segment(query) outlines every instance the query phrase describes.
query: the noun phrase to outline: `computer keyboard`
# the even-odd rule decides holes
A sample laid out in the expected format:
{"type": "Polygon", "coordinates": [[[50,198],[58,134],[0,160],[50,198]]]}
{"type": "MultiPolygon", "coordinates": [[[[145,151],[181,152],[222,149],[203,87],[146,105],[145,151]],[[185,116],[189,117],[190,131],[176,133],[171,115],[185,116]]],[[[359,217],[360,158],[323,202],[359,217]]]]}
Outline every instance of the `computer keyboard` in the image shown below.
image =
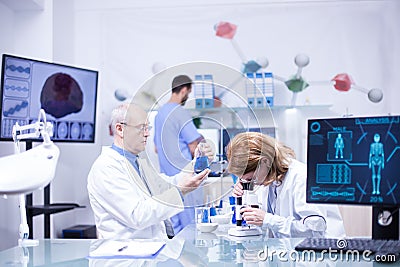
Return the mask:
{"type": "Polygon", "coordinates": [[[308,250],[312,250],[318,252],[320,252],[324,250],[328,251],[329,249],[333,250],[337,250],[348,251],[350,250],[362,252],[369,250],[373,253],[382,253],[389,254],[400,255],[400,240],[388,240],[366,239],[340,239],[318,238],[306,238],[294,248],[299,251],[308,250]]]}

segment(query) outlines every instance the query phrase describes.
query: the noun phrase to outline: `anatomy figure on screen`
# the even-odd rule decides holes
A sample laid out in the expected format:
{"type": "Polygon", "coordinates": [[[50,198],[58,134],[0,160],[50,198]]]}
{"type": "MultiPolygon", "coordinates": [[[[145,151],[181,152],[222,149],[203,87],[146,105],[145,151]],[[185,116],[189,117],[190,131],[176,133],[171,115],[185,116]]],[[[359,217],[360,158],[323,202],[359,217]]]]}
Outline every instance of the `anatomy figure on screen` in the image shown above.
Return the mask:
{"type": "Polygon", "coordinates": [[[380,136],[377,132],[374,136],[374,142],[370,145],[369,162],[369,168],[372,169],[372,183],[373,187],[372,194],[376,194],[379,195],[380,193],[381,171],[384,167],[384,152],[383,145],[380,141],[380,136]]]}
{"type": "Polygon", "coordinates": [[[344,145],[344,141],[342,136],[341,133],[339,133],[336,138],[334,146],[336,150],[335,155],[336,160],[338,157],[339,152],[340,154],[340,158],[343,159],[343,153],[344,145]]]}

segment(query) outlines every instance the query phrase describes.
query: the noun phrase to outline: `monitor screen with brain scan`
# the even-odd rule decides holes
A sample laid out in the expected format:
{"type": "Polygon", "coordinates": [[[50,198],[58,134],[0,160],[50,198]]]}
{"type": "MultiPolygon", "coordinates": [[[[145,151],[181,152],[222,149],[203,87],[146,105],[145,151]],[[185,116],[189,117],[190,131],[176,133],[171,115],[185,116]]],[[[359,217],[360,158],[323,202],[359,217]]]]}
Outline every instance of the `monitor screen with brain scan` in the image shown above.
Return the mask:
{"type": "Polygon", "coordinates": [[[40,109],[44,109],[48,121],[53,123],[53,133],[52,140],[62,142],[84,142],[93,143],[95,139],[96,102],[97,94],[98,71],[86,69],[41,61],[4,54],[2,58],[1,97],[0,107],[1,111],[0,141],[12,141],[12,129],[15,124],[24,125],[31,124],[37,121],[40,109]]]}

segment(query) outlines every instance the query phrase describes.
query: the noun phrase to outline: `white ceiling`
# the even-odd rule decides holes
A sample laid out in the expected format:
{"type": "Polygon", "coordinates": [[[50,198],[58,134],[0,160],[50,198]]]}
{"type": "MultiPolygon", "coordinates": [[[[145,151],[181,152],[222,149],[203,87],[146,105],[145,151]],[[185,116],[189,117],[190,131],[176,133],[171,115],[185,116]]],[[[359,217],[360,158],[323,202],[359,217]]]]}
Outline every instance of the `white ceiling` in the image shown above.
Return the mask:
{"type": "Polygon", "coordinates": [[[44,0],[0,0],[3,4],[7,6],[11,9],[15,11],[19,11],[36,10],[43,10],[44,8],[44,0]]]}
{"type": "MultiPolygon", "coordinates": [[[[168,4],[161,0],[134,1],[130,0],[80,0],[74,2],[77,8],[78,9],[95,8],[102,9],[128,7],[160,7],[167,5],[169,6],[174,5],[179,5],[192,6],[208,4],[220,4],[227,3],[234,4],[236,3],[247,4],[246,0],[210,0],[199,2],[192,2],[184,0],[174,0],[168,1],[168,4]]],[[[2,3],[11,9],[15,11],[44,10],[44,0],[0,0],[0,3],[2,3]]],[[[372,1],[381,1],[379,0],[254,0],[248,3],[280,4],[289,4],[314,2],[318,3],[333,2],[347,2],[351,1],[355,2],[372,1]]]]}
{"type": "Polygon", "coordinates": [[[363,2],[374,1],[378,2],[383,0],[250,0],[252,1],[244,0],[206,0],[198,1],[176,0],[171,0],[167,1],[163,0],[148,0],[144,1],[124,0],[75,0],[74,3],[75,8],[79,10],[108,9],[137,8],[152,8],[156,7],[160,8],[165,7],[175,7],[205,6],[212,5],[216,6],[223,5],[243,5],[262,4],[279,5],[296,4],[319,3],[327,3],[332,2],[336,3],[345,2],[363,2]]]}

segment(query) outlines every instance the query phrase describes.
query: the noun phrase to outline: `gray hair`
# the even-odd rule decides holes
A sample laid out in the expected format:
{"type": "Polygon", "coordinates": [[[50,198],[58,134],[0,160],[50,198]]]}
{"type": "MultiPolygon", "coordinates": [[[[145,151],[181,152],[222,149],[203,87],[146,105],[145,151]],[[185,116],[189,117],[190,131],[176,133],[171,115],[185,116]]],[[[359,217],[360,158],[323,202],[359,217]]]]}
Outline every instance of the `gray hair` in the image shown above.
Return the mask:
{"type": "Polygon", "coordinates": [[[110,124],[113,135],[115,134],[115,128],[116,124],[121,122],[125,121],[126,114],[130,106],[130,104],[128,103],[124,103],[114,108],[111,113],[111,117],[110,124]]]}
{"type": "Polygon", "coordinates": [[[111,115],[110,125],[113,136],[115,133],[115,127],[117,123],[119,123],[123,122],[128,123],[129,118],[127,116],[129,110],[129,114],[132,118],[132,115],[136,116],[142,113],[139,112],[145,112],[145,111],[141,106],[136,103],[124,103],[120,105],[119,105],[112,110],[111,115]]]}

